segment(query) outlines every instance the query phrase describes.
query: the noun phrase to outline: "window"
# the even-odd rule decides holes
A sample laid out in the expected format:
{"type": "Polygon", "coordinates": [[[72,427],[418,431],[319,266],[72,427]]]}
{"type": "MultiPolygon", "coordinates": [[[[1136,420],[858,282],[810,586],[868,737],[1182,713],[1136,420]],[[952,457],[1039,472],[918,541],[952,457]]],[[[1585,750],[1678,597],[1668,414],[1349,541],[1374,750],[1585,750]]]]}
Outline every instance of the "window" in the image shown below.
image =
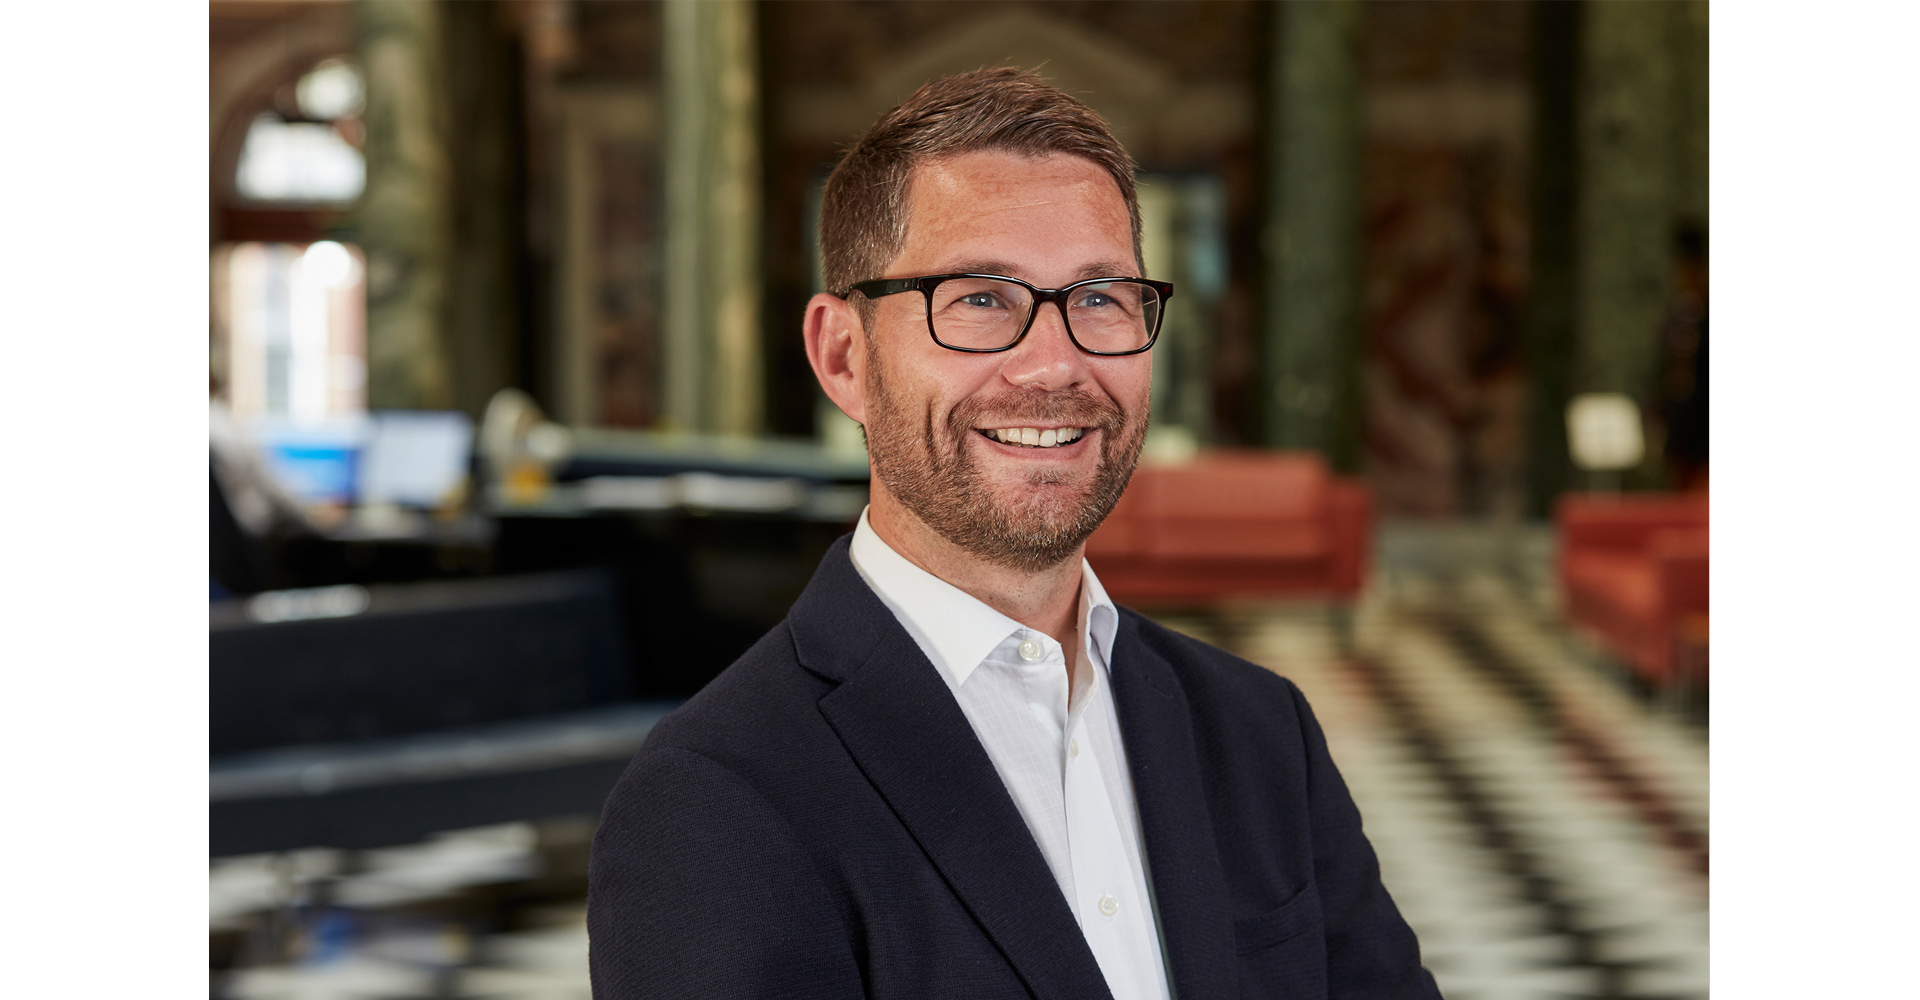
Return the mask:
{"type": "Polygon", "coordinates": [[[238,243],[221,248],[214,254],[216,331],[225,332],[224,351],[216,351],[216,364],[224,363],[223,381],[234,416],[244,422],[266,420],[306,426],[353,419],[365,409],[364,263],[357,247],[321,240],[307,245],[276,243],[238,243]]]}
{"type": "Polygon", "coordinates": [[[346,142],[330,124],[287,122],[268,112],[257,117],[249,128],[235,177],[236,192],[248,200],[335,203],[349,202],[358,197],[365,185],[365,164],[361,152],[346,142]]]}
{"type": "Polygon", "coordinates": [[[365,185],[365,160],[356,144],[360,133],[359,115],[364,102],[364,87],[358,70],[344,59],[329,59],[310,70],[295,85],[293,111],[265,111],[255,117],[247,133],[234,179],[236,192],[248,201],[343,204],[358,198],[365,185]]]}

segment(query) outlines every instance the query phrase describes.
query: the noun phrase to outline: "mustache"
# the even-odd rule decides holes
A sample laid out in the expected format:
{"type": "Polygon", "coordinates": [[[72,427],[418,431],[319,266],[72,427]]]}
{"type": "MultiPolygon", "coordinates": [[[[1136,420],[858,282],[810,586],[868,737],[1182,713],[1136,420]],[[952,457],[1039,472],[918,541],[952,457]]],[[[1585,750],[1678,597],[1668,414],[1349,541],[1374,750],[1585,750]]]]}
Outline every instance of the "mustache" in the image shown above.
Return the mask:
{"type": "Polygon", "coordinates": [[[1125,423],[1125,414],[1112,399],[1077,387],[1059,390],[1026,387],[1013,389],[988,397],[967,399],[949,413],[948,426],[953,441],[974,428],[992,426],[1018,426],[1031,423],[1068,423],[1078,426],[1088,426],[1111,432],[1119,430],[1125,423]]]}

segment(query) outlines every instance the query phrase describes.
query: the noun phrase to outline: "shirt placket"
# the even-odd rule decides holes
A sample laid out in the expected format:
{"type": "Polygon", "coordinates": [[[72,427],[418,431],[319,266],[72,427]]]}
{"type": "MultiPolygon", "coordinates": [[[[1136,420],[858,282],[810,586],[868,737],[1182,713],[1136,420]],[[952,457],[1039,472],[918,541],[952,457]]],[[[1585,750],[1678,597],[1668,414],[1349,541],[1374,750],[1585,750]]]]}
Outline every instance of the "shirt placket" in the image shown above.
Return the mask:
{"type": "Polygon", "coordinates": [[[1083,930],[1110,985],[1129,981],[1125,973],[1130,940],[1129,925],[1139,917],[1131,886],[1132,881],[1100,763],[1088,737],[1087,712],[1095,681],[1083,664],[1072,699],[1064,748],[1064,786],[1069,848],[1075,888],[1075,909],[1083,930]]]}

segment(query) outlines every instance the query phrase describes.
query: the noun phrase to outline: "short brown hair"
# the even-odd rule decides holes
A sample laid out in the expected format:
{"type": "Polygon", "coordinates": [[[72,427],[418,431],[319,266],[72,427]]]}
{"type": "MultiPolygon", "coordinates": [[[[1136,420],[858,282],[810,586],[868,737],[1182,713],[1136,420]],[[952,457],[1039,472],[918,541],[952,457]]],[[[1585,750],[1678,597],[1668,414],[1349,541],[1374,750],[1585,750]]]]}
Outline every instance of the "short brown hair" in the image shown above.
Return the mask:
{"type": "Polygon", "coordinates": [[[1000,66],[941,78],[923,85],[907,100],[879,118],[840,161],[827,180],[822,201],[819,233],[824,284],[829,291],[843,294],[853,283],[874,278],[905,249],[908,190],[913,168],[929,159],[968,152],[996,150],[1035,158],[1058,153],[1082,157],[1105,169],[1116,182],[1129,211],[1136,264],[1141,257],[1141,223],[1133,173],[1136,165],[1097,112],[1032,71],[1000,66]]]}

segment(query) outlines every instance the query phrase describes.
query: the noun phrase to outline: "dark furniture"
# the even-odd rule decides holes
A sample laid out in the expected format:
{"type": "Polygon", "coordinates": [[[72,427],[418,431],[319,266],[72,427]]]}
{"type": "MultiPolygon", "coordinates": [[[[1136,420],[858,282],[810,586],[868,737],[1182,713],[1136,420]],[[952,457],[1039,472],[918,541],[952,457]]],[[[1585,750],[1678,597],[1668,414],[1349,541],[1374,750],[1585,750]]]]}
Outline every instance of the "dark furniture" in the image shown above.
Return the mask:
{"type": "Polygon", "coordinates": [[[361,847],[410,841],[438,830],[575,813],[594,814],[619,770],[664,706],[633,703],[614,582],[605,572],[576,572],[273,593],[213,605],[209,650],[210,847],[215,856],[311,846],[361,847]]]}

